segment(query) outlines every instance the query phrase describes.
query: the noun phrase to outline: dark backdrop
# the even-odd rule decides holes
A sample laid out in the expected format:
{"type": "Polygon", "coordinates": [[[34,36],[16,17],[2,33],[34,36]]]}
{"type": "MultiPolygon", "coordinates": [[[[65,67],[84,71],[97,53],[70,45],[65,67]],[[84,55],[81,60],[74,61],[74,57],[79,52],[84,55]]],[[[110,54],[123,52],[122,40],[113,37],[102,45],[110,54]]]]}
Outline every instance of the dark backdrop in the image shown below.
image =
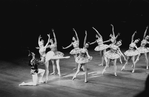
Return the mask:
{"type": "MultiPolygon", "coordinates": [[[[136,29],[138,32],[134,38],[140,38],[142,39],[145,28],[149,25],[149,16],[148,14],[149,4],[148,0],[1,0],[0,3],[0,42],[1,42],[0,51],[2,57],[11,57],[26,54],[28,46],[32,50],[38,53],[38,51],[34,48],[39,45],[37,45],[37,39],[40,34],[46,42],[47,40],[47,33],[51,33],[52,27],[55,31],[58,43],[58,49],[61,50],[61,47],[69,45],[74,34],[72,28],[75,28],[78,34],[81,41],[81,48],[83,45],[84,33],[86,29],[88,32],[88,36],[87,41],[94,41],[96,32],[91,27],[95,27],[102,35],[105,40],[109,39],[109,35],[111,32],[111,28],[110,24],[113,24],[115,28],[115,33],[121,33],[118,39],[122,39],[123,44],[121,48],[127,49],[131,39],[131,36],[136,29]]],[[[90,48],[92,51],[97,44],[90,46],[90,48]]],[[[71,49],[71,48],[67,50],[69,51],[71,49]]]]}

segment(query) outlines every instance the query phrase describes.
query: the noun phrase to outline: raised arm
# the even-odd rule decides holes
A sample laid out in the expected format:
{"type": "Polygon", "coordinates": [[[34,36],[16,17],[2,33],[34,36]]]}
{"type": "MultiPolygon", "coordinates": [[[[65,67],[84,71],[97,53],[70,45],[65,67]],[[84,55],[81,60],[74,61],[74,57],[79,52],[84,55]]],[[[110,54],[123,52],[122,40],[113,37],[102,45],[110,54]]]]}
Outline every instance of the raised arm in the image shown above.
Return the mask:
{"type": "Polygon", "coordinates": [[[46,47],[47,47],[50,41],[50,34],[47,34],[48,38],[48,40],[45,46],[46,47]]]}
{"type": "Polygon", "coordinates": [[[135,35],[137,31],[135,31],[132,36],[131,39],[131,44],[134,40],[134,35],[135,35]]]}
{"type": "Polygon", "coordinates": [[[114,28],[113,24],[111,24],[112,28],[112,32],[114,37],[115,37],[114,28]]]}
{"type": "Polygon", "coordinates": [[[87,31],[85,31],[85,36],[84,41],[84,45],[85,47],[87,36],[87,31]]]}
{"type": "Polygon", "coordinates": [[[116,41],[117,37],[121,34],[119,32],[115,38],[116,41]]]}
{"type": "Polygon", "coordinates": [[[98,29],[96,29],[93,27],[92,27],[101,38],[102,38],[101,34],[96,30],[98,29]]]}
{"type": "Polygon", "coordinates": [[[103,43],[110,42],[111,40],[110,38],[109,40],[103,41],[103,43]]]}
{"type": "Polygon", "coordinates": [[[149,26],[147,26],[144,33],[143,38],[144,39],[145,38],[148,27],[149,26]]]}
{"type": "Polygon", "coordinates": [[[72,43],[66,47],[63,47],[63,49],[66,49],[72,46],[72,43]]]}
{"type": "Polygon", "coordinates": [[[90,45],[91,45],[97,42],[97,40],[95,40],[95,41],[90,43],[90,45]]]}
{"type": "Polygon", "coordinates": [[[79,40],[79,38],[77,33],[75,29],[73,27],[73,31],[75,32],[75,35],[77,39],[78,42],[79,40]]]}
{"type": "Polygon", "coordinates": [[[41,35],[39,35],[38,40],[38,45],[40,45],[41,37],[41,35]]]}
{"type": "Polygon", "coordinates": [[[52,30],[54,38],[54,43],[57,44],[57,41],[56,36],[53,29],[52,30]]]}

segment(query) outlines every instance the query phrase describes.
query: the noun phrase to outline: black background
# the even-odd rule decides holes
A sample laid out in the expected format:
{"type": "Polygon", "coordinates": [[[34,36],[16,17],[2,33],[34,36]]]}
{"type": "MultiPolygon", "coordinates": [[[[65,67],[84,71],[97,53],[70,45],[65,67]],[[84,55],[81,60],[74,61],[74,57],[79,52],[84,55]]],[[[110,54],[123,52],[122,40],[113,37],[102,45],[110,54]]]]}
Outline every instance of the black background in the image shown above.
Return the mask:
{"type": "MultiPolygon", "coordinates": [[[[131,39],[133,32],[137,30],[137,34],[136,34],[135,38],[139,38],[142,39],[145,28],[149,25],[149,1],[147,0],[1,0],[0,3],[0,45],[0,50],[1,56],[14,56],[14,54],[17,56],[22,54],[27,51],[27,47],[32,50],[38,53],[38,51],[34,48],[38,46],[37,41],[39,35],[41,35],[46,43],[47,39],[47,34],[50,33],[52,38],[51,28],[52,30],[54,28],[58,43],[58,49],[62,51],[62,46],[66,46],[69,45],[74,35],[72,28],[75,28],[79,36],[81,42],[80,47],[84,46],[83,45],[84,33],[86,29],[88,32],[88,36],[87,41],[91,42],[95,40],[95,36],[96,32],[91,27],[95,27],[101,34],[105,40],[109,39],[109,35],[112,31],[110,24],[113,24],[115,28],[115,33],[121,33],[118,39],[122,39],[123,44],[121,48],[125,48],[127,49],[131,39]]],[[[94,49],[97,44],[90,46],[90,49],[94,49]]]]}

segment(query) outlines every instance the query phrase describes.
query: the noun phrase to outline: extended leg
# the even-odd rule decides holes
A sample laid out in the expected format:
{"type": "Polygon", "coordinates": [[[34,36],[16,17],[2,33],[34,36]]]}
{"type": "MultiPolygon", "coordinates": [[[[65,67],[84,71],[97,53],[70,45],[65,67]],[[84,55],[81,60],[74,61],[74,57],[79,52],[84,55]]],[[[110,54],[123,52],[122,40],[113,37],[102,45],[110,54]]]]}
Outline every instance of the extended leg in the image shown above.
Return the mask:
{"type": "Polygon", "coordinates": [[[58,71],[58,75],[61,76],[60,67],[59,62],[60,62],[59,58],[58,60],[56,60],[57,69],[58,71]]]}
{"type": "Polygon", "coordinates": [[[101,63],[100,62],[99,66],[104,66],[104,60],[105,62],[104,57],[105,50],[102,51],[100,51],[100,52],[102,56],[101,63]]]}
{"type": "Polygon", "coordinates": [[[133,64],[133,68],[132,73],[134,73],[135,69],[135,56],[133,56],[132,59],[133,64]]]}
{"type": "Polygon", "coordinates": [[[114,75],[117,76],[117,72],[116,74],[117,70],[117,64],[116,66],[117,59],[114,59],[114,75]]]}
{"type": "Polygon", "coordinates": [[[49,74],[49,62],[48,60],[45,64],[46,74],[45,82],[47,83],[49,74]]]}
{"type": "Polygon", "coordinates": [[[148,65],[148,60],[147,53],[144,53],[146,61],[146,65],[147,63],[146,68],[147,70],[149,66],[148,65]]]}
{"type": "Polygon", "coordinates": [[[51,60],[52,64],[53,72],[52,71],[51,75],[55,75],[56,66],[55,65],[55,60],[51,60]]]}
{"type": "Polygon", "coordinates": [[[88,73],[86,65],[84,64],[82,67],[85,72],[85,83],[87,83],[88,73]]]}
{"type": "Polygon", "coordinates": [[[122,64],[122,61],[121,56],[119,59],[121,64],[122,64]]]}
{"type": "Polygon", "coordinates": [[[105,58],[106,65],[102,72],[102,75],[106,70],[106,69],[108,66],[110,60],[107,58],[105,58]]]}
{"type": "Polygon", "coordinates": [[[81,64],[78,64],[78,67],[76,72],[72,79],[73,80],[74,80],[79,72],[80,72],[81,64]]]}
{"type": "Polygon", "coordinates": [[[130,57],[126,56],[126,61],[124,65],[121,69],[122,70],[124,70],[127,64],[128,64],[128,60],[129,58],[130,57]]]}

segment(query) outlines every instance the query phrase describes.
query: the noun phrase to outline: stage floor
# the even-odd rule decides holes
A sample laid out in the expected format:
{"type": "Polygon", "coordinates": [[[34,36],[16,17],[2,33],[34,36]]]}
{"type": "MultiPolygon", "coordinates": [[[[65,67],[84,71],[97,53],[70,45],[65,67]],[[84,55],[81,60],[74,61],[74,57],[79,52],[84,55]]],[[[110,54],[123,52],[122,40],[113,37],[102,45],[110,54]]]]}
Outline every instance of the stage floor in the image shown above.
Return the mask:
{"type": "MultiPolygon", "coordinates": [[[[68,59],[64,59],[60,61],[61,70],[62,76],[63,77],[59,78],[58,75],[51,75],[49,76],[49,80],[47,84],[41,84],[38,86],[19,86],[20,83],[24,81],[27,82],[31,81],[30,68],[28,65],[28,58],[26,57],[17,58],[14,60],[9,61],[5,61],[1,60],[0,63],[0,97],[133,97],[137,94],[144,90],[145,82],[147,76],[149,72],[149,70],[146,70],[145,67],[146,65],[144,56],[141,56],[140,60],[139,61],[136,65],[136,69],[135,73],[131,73],[132,68],[131,67],[132,62],[130,60],[128,65],[126,66],[126,70],[122,71],[120,70],[123,65],[118,61],[117,64],[118,68],[118,72],[117,75],[119,76],[114,76],[113,70],[114,70],[113,66],[112,64],[102,76],[101,72],[104,67],[102,66],[98,66],[98,65],[101,61],[101,57],[100,57],[98,52],[94,52],[92,51],[88,53],[92,56],[93,56],[93,60],[87,64],[89,73],[88,83],[84,83],[84,72],[80,72],[76,79],[75,80],[71,80],[76,70],[72,70],[76,65],[73,56],[72,56],[68,59]]],[[[51,65],[50,66],[50,73],[52,72],[51,65]]],[[[42,69],[45,66],[41,66],[42,69]]],[[[70,54],[65,54],[68,55],[70,54]]]]}

